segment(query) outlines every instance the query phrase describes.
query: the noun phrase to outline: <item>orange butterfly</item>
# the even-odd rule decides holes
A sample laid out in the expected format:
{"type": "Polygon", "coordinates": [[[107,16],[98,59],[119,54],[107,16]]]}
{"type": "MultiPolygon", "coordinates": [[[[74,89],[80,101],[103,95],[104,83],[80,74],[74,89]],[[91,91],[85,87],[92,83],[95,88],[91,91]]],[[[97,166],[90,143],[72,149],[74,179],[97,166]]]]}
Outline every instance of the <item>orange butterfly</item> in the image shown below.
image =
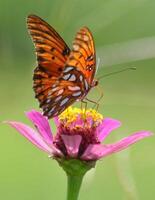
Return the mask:
{"type": "Polygon", "coordinates": [[[83,100],[84,98],[92,87],[96,86],[98,82],[94,78],[95,73],[96,69],[96,58],[93,37],[89,29],[86,27],[81,28],[77,33],[74,41],[73,42],[73,48],[71,51],[64,41],[56,31],[47,23],[39,17],[34,15],[29,15],[27,19],[27,23],[29,32],[32,37],[35,46],[37,57],[38,65],[34,72],[33,78],[34,82],[33,87],[35,92],[35,96],[38,100],[45,116],[51,118],[58,115],[65,110],[65,109],[76,101],[83,100]]]}

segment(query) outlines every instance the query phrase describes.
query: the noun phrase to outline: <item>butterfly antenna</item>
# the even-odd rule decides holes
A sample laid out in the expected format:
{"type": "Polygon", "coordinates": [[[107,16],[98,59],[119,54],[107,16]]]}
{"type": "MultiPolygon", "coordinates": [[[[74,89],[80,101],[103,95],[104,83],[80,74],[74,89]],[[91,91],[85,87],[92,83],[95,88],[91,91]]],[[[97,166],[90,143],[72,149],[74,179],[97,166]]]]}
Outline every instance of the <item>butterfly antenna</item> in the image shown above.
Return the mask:
{"type": "Polygon", "coordinates": [[[130,68],[126,68],[118,71],[112,72],[108,74],[106,74],[102,76],[101,75],[98,79],[97,77],[97,80],[103,79],[102,78],[110,76],[116,74],[126,71],[131,70],[136,70],[136,67],[128,67],[130,68]]]}

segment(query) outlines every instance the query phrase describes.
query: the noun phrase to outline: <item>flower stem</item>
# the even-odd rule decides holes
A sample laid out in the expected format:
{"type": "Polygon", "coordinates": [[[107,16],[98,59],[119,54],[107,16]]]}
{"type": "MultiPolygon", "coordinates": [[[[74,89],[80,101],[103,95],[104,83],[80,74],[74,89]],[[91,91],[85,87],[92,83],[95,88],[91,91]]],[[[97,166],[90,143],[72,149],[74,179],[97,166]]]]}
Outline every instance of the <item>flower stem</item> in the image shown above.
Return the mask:
{"type": "Polygon", "coordinates": [[[67,182],[68,180],[67,187],[67,200],[77,200],[79,195],[80,188],[82,183],[83,177],[83,175],[79,176],[73,176],[68,174],[67,176],[68,178],[67,182]]]}
{"type": "Polygon", "coordinates": [[[64,159],[60,158],[59,160],[57,157],[57,160],[59,164],[64,170],[66,172],[68,181],[67,192],[67,200],[77,200],[78,198],[80,189],[84,175],[92,168],[95,167],[95,161],[87,162],[82,161],[77,159],[64,159]]]}

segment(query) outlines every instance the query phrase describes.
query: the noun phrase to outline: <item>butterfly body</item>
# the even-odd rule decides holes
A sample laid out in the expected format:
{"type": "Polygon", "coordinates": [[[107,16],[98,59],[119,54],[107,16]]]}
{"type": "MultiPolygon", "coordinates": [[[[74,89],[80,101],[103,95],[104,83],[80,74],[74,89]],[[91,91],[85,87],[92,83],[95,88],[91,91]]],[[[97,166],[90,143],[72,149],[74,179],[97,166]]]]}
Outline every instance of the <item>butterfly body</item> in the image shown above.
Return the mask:
{"type": "Polygon", "coordinates": [[[35,92],[35,96],[38,100],[45,116],[51,118],[58,115],[65,110],[65,109],[76,101],[82,100],[88,93],[91,88],[97,86],[97,81],[94,80],[94,77],[96,69],[96,60],[95,49],[92,35],[88,28],[86,27],[81,28],[79,32],[78,31],[74,40],[72,51],[70,49],[56,31],[52,27],[39,17],[34,15],[29,15],[27,21],[28,29],[33,40],[35,46],[37,57],[38,67],[34,70],[34,74],[33,78],[34,82],[33,87],[35,92]]]}

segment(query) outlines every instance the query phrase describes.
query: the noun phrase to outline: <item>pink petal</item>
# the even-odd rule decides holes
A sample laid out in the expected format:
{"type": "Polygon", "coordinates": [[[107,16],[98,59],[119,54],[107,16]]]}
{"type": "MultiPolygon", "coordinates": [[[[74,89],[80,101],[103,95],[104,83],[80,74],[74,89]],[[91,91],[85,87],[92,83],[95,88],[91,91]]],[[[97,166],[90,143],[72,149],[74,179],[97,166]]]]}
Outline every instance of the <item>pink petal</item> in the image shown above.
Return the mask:
{"type": "Polygon", "coordinates": [[[110,153],[114,153],[125,149],[129,146],[140,140],[141,140],[146,137],[152,136],[154,134],[148,131],[140,131],[142,132],[138,132],[131,135],[127,137],[126,137],[119,141],[113,144],[107,145],[107,149],[108,148],[110,153]]]}
{"type": "Polygon", "coordinates": [[[89,145],[88,147],[82,156],[82,159],[89,160],[97,160],[104,157],[120,151],[125,149],[129,146],[138,141],[146,137],[152,136],[153,134],[151,132],[147,131],[142,131],[137,133],[136,133],[121,140],[113,144],[108,145],[104,145],[104,146],[100,144],[94,145],[89,145]]]}
{"type": "Polygon", "coordinates": [[[64,157],[63,153],[57,148],[52,144],[51,146],[50,144],[50,146],[52,150],[52,154],[51,152],[49,156],[51,157],[55,156],[64,157]]]}
{"type": "Polygon", "coordinates": [[[81,159],[86,160],[97,160],[101,158],[102,156],[102,152],[104,151],[105,147],[100,144],[95,144],[97,145],[90,144],[87,148],[83,155],[82,154],[81,159]]]}
{"type": "Polygon", "coordinates": [[[37,129],[40,134],[43,138],[47,144],[52,144],[53,142],[52,132],[51,131],[50,126],[46,117],[41,114],[41,113],[34,110],[31,111],[26,113],[26,116],[30,119],[37,129]]]}
{"type": "Polygon", "coordinates": [[[40,149],[51,154],[52,153],[53,153],[52,147],[51,149],[48,145],[47,145],[39,134],[34,130],[28,126],[22,123],[13,121],[7,121],[9,122],[5,122],[7,123],[17,130],[20,134],[27,138],[30,142],[40,149]]]}
{"type": "Polygon", "coordinates": [[[79,135],[61,135],[62,138],[64,143],[67,150],[68,155],[72,157],[76,157],[78,153],[80,144],[82,139],[83,138],[79,135]]]}
{"type": "Polygon", "coordinates": [[[100,142],[102,142],[111,132],[112,131],[120,126],[121,126],[121,122],[117,120],[109,118],[105,118],[102,123],[97,129],[97,135],[100,142]]]}

